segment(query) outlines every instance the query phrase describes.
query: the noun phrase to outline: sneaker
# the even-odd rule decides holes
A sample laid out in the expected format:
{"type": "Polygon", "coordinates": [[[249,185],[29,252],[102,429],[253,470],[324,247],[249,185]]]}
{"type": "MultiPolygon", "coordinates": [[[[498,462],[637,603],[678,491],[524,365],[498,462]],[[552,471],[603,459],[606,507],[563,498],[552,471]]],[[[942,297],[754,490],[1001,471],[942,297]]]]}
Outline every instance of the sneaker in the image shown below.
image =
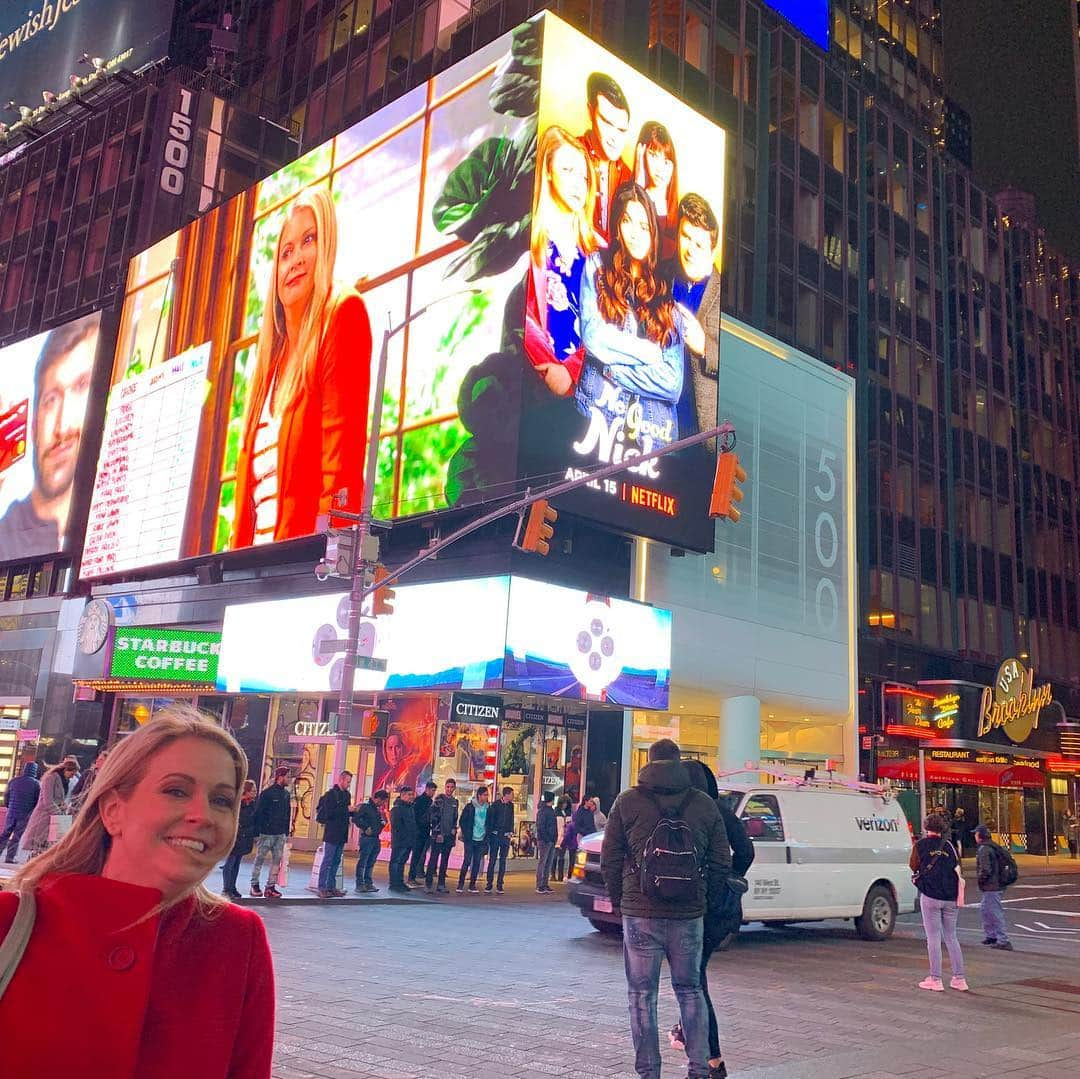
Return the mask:
{"type": "Polygon", "coordinates": [[[1014,951],[1013,945],[1008,940],[1002,941],[998,940],[993,946],[996,950],[1010,951],[1014,951]]]}
{"type": "Polygon", "coordinates": [[[365,890],[370,893],[374,893],[380,891],[379,887],[374,886],[372,882],[366,882],[365,890]]]}
{"type": "Polygon", "coordinates": [[[238,890],[226,890],[222,894],[231,901],[239,901],[242,897],[238,890]]]}
{"type": "Polygon", "coordinates": [[[981,941],[981,945],[993,946],[997,944],[997,939],[992,937],[987,937],[981,941]]]}
{"type": "Polygon", "coordinates": [[[458,886],[455,890],[456,894],[464,894],[465,890],[464,886],[458,886]]]}
{"type": "Polygon", "coordinates": [[[268,885],[264,893],[265,897],[279,899],[277,898],[282,898],[282,894],[276,886],[272,885],[268,885]]]}
{"type": "Polygon", "coordinates": [[[253,897],[263,897],[263,892],[258,882],[253,882],[250,887],[250,895],[253,897]]]}
{"type": "Polygon", "coordinates": [[[425,893],[430,895],[434,894],[435,890],[432,885],[425,885],[424,888],[425,893]]]}
{"type": "Polygon", "coordinates": [[[722,1059],[719,1064],[709,1066],[709,1079],[727,1079],[728,1075],[725,1062],[722,1059]]]}
{"type": "Polygon", "coordinates": [[[357,884],[353,890],[354,894],[364,894],[366,891],[365,887],[361,884],[357,884]]]}
{"type": "Polygon", "coordinates": [[[921,989],[939,992],[944,992],[944,986],[941,979],[928,976],[917,985],[921,989]]]}
{"type": "Polygon", "coordinates": [[[499,886],[496,890],[496,894],[501,895],[505,894],[504,893],[504,888],[499,886]]]}
{"type": "Polygon", "coordinates": [[[489,895],[493,894],[493,888],[491,885],[487,885],[484,890],[484,894],[489,895]]]}
{"type": "Polygon", "coordinates": [[[470,886],[468,889],[469,894],[479,894],[480,889],[475,886],[470,886]]]}
{"type": "Polygon", "coordinates": [[[444,885],[439,885],[436,890],[437,894],[449,894],[449,889],[444,885]]]}
{"type": "Polygon", "coordinates": [[[389,884],[388,890],[395,893],[404,894],[409,892],[412,890],[406,884],[389,884]]]}
{"type": "Polygon", "coordinates": [[[965,992],[969,991],[969,987],[965,977],[961,976],[952,976],[950,983],[950,987],[954,990],[965,992]]]}
{"type": "Polygon", "coordinates": [[[330,895],[336,898],[345,897],[347,893],[343,890],[335,888],[330,890],[330,895]]]}
{"type": "Polygon", "coordinates": [[[668,1032],[669,1041],[672,1048],[681,1051],[685,1051],[685,1038],[681,1024],[677,1024],[668,1032]]]}
{"type": "Polygon", "coordinates": [[[332,897],[334,893],[330,890],[324,889],[318,889],[317,896],[321,899],[327,899],[332,897]]]}

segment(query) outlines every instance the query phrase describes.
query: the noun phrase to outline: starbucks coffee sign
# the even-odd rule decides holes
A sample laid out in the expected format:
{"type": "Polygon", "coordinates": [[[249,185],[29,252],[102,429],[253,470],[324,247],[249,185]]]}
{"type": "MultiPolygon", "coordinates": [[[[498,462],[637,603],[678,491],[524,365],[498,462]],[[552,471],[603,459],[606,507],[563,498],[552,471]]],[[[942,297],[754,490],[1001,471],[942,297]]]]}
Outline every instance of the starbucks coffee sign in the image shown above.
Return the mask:
{"type": "Polygon", "coordinates": [[[1037,725],[1040,709],[1052,702],[1052,689],[1049,683],[1041,685],[1036,689],[1033,684],[1034,673],[1016,659],[1009,659],[1002,663],[998,670],[994,686],[984,688],[980,708],[978,734],[979,738],[999,727],[1015,743],[1025,742],[1037,725]]]}

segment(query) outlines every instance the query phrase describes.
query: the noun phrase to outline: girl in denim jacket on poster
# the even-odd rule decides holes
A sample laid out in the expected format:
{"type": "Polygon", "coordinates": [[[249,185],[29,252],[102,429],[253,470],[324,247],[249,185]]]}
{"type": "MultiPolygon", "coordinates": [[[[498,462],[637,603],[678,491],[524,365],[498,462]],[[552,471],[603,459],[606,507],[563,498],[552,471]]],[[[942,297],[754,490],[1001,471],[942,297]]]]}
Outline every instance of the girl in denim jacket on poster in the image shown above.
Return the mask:
{"type": "Polygon", "coordinates": [[[628,182],[617,191],[612,206],[613,239],[610,247],[591,258],[582,279],[581,315],[586,361],[575,395],[578,410],[591,420],[579,452],[589,452],[598,445],[603,461],[612,459],[602,448],[614,442],[613,427],[624,426],[623,447],[637,446],[642,452],[679,439],[677,408],[684,384],[683,333],[669,283],[657,275],[659,236],[655,207],[642,187],[628,182]],[[598,430],[598,416],[607,422],[607,431],[598,430]]]}

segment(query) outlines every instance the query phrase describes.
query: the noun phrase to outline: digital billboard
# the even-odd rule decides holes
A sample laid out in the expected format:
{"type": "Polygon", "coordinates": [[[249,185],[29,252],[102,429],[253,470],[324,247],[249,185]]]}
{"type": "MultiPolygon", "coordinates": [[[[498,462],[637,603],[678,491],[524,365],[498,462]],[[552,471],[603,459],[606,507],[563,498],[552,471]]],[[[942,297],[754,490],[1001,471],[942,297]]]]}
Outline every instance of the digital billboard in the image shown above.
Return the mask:
{"type": "MultiPolygon", "coordinates": [[[[667,707],[671,658],[672,614],[664,609],[517,577],[497,577],[398,586],[393,614],[361,619],[360,654],[386,661],[386,671],[358,669],[354,680],[357,692],[429,689],[481,691],[499,689],[661,709],[667,707]],[[468,633],[454,632],[452,627],[467,622],[468,633]]],[[[329,594],[228,606],[225,612],[217,677],[218,688],[227,692],[339,692],[343,662],[340,651],[326,651],[323,641],[342,641],[347,623],[348,593],[329,594]]]]}
{"type": "Polygon", "coordinates": [[[794,26],[823,49],[827,50],[829,46],[830,11],[829,0],[765,0],[766,4],[777,11],[794,26]]]}
{"type": "Polygon", "coordinates": [[[4,100],[33,109],[43,107],[43,91],[58,94],[67,91],[71,75],[88,76],[99,65],[106,71],[120,66],[133,71],[167,55],[175,0],[56,0],[27,0],[23,3],[7,2],[0,6],[0,84],[4,100]]]}
{"type": "MultiPolygon", "coordinates": [[[[725,156],[725,132],[559,19],[546,18],[539,102],[537,166],[526,293],[525,351],[535,377],[526,381],[521,420],[519,472],[572,478],[588,469],[636,457],[716,424],[721,284],[720,272],[725,156]]],[[[712,526],[706,512],[713,471],[708,450],[703,446],[637,466],[565,496],[558,505],[629,531],[702,551],[711,547],[712,526]]]]}
{"type": "MultiPolygon", "coordinates": [[[[375,516],[389,519],[481,502],[640,453],[696,428],[698,412],[714,419],[719,316],[718,240],[724,152],[724,133],[550,15],[543,14],[435,77],[137,257],[129,270],[82,576],[93,579],[186,558],[310,536],[343,490],[346,510],[361,506],[373,392],[383,351],[386,363],[374,500],[375,516]],[[620,246],[608,260],[605,221],[617,197],[652,230],[643,257],[627,263],[620,246]],[[716,228],[689,226],[700,246],[693,281],[677,275],[680,199],[696,192],[716,228]],[[588,64],[596,67],[609,94],[629,103],[614,125],[625,130],[611,160],[590,155],[609,119],[605,105],[589,108],[588,64]],[[551,181],[552,161],[564,167],[583,169],[591,220],[566,209],[551,181]],[[117,462],[137,460],[167,485],[168,498],[155,498],[117,462]],[[650,281],[619,314],[627,278],[642,267],[650,281]],[[547,151],[565,125],[567,143],[557,155],[547,151]],[[619,192],[625,178],[640,172],[643,186],[619,192]],[[537,179],[538,132],[546,157],[537,179]],[[568,240],[567,223],[575,214],[581,228],[568,240]],[[581,84],[558,73],[582,69],[581,84]],[[590,193],[605,191],[605,211],[590,193]],[[601,293],[588,285],[603,273],[601,293]]],[[[713,538],[705,512],[711,467],[703,450],[683,460],[649,464],[567,501],[566,507],[615,527],[703,550],[713,538]]]]}
{"type": "Polygon", "coordinates": [[[100,314],[96,313],[0,350],[0,563],[66,551],[71,502],[98,346],[100,314]]]}

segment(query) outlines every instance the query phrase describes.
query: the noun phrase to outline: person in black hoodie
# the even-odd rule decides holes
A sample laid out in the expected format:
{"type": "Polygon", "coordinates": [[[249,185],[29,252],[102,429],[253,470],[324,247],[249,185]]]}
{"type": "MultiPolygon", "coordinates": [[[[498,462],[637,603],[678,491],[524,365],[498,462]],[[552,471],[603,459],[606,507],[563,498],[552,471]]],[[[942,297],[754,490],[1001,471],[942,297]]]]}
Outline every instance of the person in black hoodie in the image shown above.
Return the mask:
{"type": "Polygon", "coordinates": [[[648,763],[639,773],[637,785],[618,795],[606,823],[601,854],[601,870],[611,901],[621,909],[630,1017],[637,1073],[645,1079],[659,1077],[661,1065],[657,1020],[657,1005],[660,959],[666,956],[685,1034],[689,1078],[708,1079],[708,1019],[700,979],[705,909],[715,904],[731,868],[731,852],[717,803],[704,792],[693,789],[677,743],[665,738],[650,746],[648,763]],[[696,871],[688,877],[684,857],[675,868],[671,851],[650,853],[655,837],[668,844],[678,839],[692,843],[696,871]],[[687,883],[672,898],[668,884],[678,885],[680,879],[687,883]],[[650,870],[667,872],[663,879],[650,870]]]}
{"type": "Polygon", "coordinates": [[[256,852],[253,861],[250,894],[254,897],[263,896],[259,879],[263,862],[269,857],[270,863],[269,873],[265,896],[278,899],[281,895],[276,883],[287,837],[291,828],[292,801],[287,785],[290,773],[289,768],[283,766],[276,769],[274,782],[259,794],[255,807],[256,852]]]}
{"type": "Polygon", "coordinates": [[[398,796],[390,813],[391,841],[391,853],[389,865],[389,891],[408,893],[411,889],[404,881],[405,863],[417,842],[417,824],[413,807],[416,796],[415,790],[410,784],[397,787],[398,796]]]}
{"type": "Polygon", "coordinates": [[[430,813],[437,787],[437,785],[432,779],[425,784],[424,793],[415,798],[413,809],[417,830],[417,838],[412,852],[408,878],[409,885],[420,885],[419,876],[423,871],[425,855],[430,845],[431,828],[430,813]]]}
{"type": "Polygon", "coordinates": [[[338,871],[348,836],[350,810],[352,809],[350,792],[353,776],[351,772],[343,769],[334,785],[321,796],[316,809],[316,820],[323,825],[323,852],[318,881],[318,894],[320,898],[342,897],[346,892],[336,887],[338,871]]]}
{"type": "Polygon", "coordinates": [[[427,866],[425,891],[429,894],[436,893],[447,893],[446,878],[449,857],[455,843],[458,823],[459,803],[455,796],[456,780],[449,777],[445,782],[443,792],[435,797],[430,811],[431,833],[431,848],[427,866]],[[437,890],[435,887],[437,871],[437,890]]]}
{"type": "Polygon", "coordinates": [[[536,892],[543,894],[554,892],[549,883],[554,856],[555,846],[558,839],[558,823],[552,803],[553,797],[552,792],[543,792],[542,801],[537,813],[536,833],[537,837],[538,855],[536,874],[536,892]]]}
{"type": "Polygon", "coordinates": [[[507,859],[515,826],[514,787],[505,786],[502,791],[500,800],[492,804],[488,815],[489,843],[489,855],[485,893],[491,893],[496,873],[496,859],[498,863],[498,878],[495,890],[500,895],[504,894],[504,882],[507,859]]]}
{"type": "Polygon", "coordinates": [[[963,957],[957,935],[958,905],[961,881],[959,855],[953,844],[944,838],[951,823],[941,814],[929,814],[924,823],[924,836],[914,844],[909,863],[914,875],[913,880],[921,896],[920,909],[927,940],[930,975],[919,984],[919,988],[943,992],[941,946],[943,937],[949,954],[952,971],[951,989],[967,991],[963,957]]]}
{"type": "Polygon", "coordinates": [[[223,864],[223,894],[230,899],[239,900],[241,895],[236,886],[241,860],[253,850],[255,835],[255,810],[256,788],[255,780],[245,780],[241,796],[236,837],[233,848],[223,864]]]}
{"type": "Polygon", "coordinates": [[[21,775],[10,782],[5,793],[4,804],[7,810],[4,829],[0,836],[0,850],[7,843],[5,861],[10,864],[14,863],[21,838],[32,813],[39,799],[41,786],[37,778],[38,766],[36,762],[30,761],[25,764],[21,775]]]}
{"type": "MultiPolygon", "coordinates": [[[[730,806],[728,799],[719,796],[715,775],[701,760],[684,761],[693,787],[704,792],[716,801],[732,853],[731,873],[722,889],[718,902],[706,910],[700,976],[702,989],[708,1014],[709,1060],[709,1079],[726,1079],[727,1073],[720,1046],[718,1025],[708,986],[707,969],[711,954],[724,944],[729,935],[738,931],[742,921],[742,895],[744,890],[734,878],[744,878],[755,857],[754,847],[743,823],[730,806]]],[[[673,1047],[686,1049],[681,1023],[677,1024],[668,1034],[673,1047]]]]}

